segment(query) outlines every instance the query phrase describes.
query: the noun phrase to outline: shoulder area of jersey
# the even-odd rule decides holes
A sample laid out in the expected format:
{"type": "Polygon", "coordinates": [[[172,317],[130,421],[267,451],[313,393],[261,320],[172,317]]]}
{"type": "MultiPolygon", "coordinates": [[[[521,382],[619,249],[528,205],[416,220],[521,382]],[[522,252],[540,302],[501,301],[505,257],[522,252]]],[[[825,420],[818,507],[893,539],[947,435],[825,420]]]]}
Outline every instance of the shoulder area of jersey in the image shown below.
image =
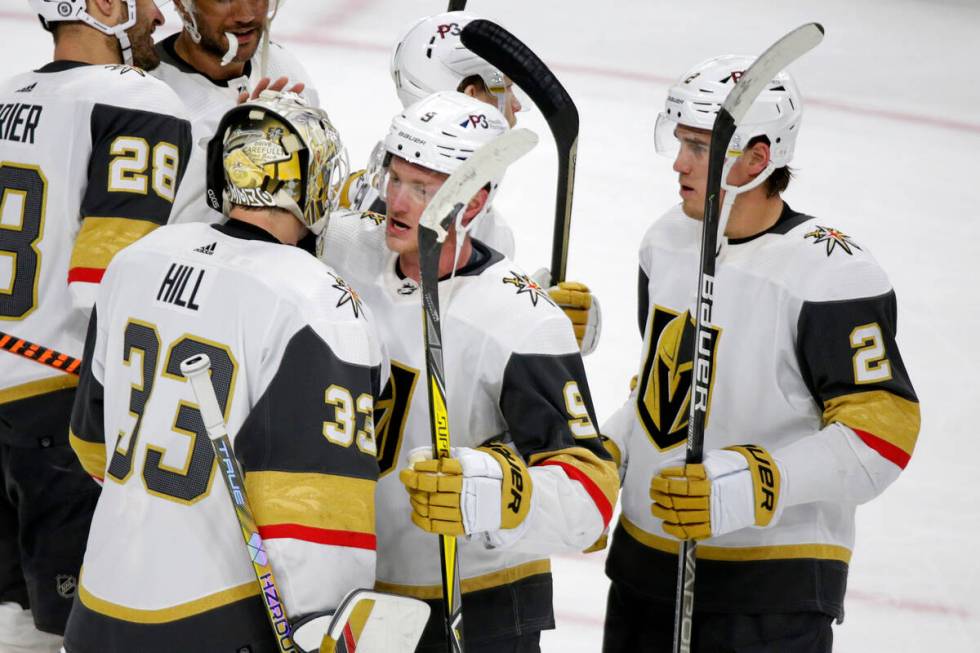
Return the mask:
{"type": "Polygon", "coordinates": [[[804,220],[769,241],[765,246],[774,262],[781,260],[787,286],[795,288],[806,301],[829,301],[845,299],[855,296],[868,296],[887,292],[892,289],[887,275],[864,243],[854,238],[846,231],[821,218],[806,216],[804,220]]]}
{"type": "Polygon", "coordinates": [[[184,111],[183,105],[176,93],[164,82],[139,68],[122,64],[107,64],[103,65],[92,65],[76,68],[77,74],[70,77],[72,85],[77,87],[77,91],[73,91],[75,97],[90,99],[96,102],[151,112],[180,116],[184,111]]]}
{"type": "Polygon", "coordinates": [[[462,279],[474,278],[473,291],[467,293],[469,305],[474,313],[493,316],[493,322],[499,321],[500,315],[505,315],[509,325],[513,326],[520,323],[532,324],[552,318],[566,319],[564,314],[550,297],[547,290],[547,280],[539,279],[525,271],[515,263],[498,252],[493,252],[493,259],[476,275],[462,277],[462,279]]]}

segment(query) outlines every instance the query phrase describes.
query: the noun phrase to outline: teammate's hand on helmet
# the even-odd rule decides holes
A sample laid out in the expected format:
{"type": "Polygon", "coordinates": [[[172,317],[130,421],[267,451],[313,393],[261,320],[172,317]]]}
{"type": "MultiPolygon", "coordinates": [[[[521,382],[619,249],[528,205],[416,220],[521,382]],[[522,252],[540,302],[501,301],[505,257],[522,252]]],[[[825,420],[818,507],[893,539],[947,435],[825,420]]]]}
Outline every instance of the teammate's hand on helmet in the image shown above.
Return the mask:
{"type": "Polygon", "coordinates": [[[530,475],[520,455],[501,443],[492,443],[475,449],[462,447],[452,448],[450,457],[433,459],[430,447],[417,449],[410,453],[410,466],[400,472],[399,477],[409,493],[412,511],[411,520],[425,531],[445,535],[468,535],[520,528],[530,509],[532,486],[530,475]]]}
{"type": "Polygon", "coordinates": [[[663,531],[682,540],[716,537],[750,526],[766,527],[775,523],[780,512],[781,475],[777,463],[767,451],[755,445],[743,445],[707,452],[701,464],[684,464],[682,458],[669,462],[654,475],[651,482],[650,496],[653,501],[651,508],[653,516],[663,520],[663,531]]]}
{"type": "MultiPolygon", "coordinates": [[[[570,281],[564,281],[548,288],[548,293],[551,299],[562,309],[571,321],[581,354],[585,356],[593,352],[598,344],[601,327],[601,310],[598,300],[586,285],[580,282],[570,281]]],[[[532,275],[532,279],[542,286],[546,286],[550,278],[550,271],[546,268],[542,268],[532,275]]]]}
{"type": "MultiPolygon", "coordinates": [[[[251,94],[247,91],[242,91],[238,97],[237,103],[241,104],[250,100],[254,100],[258,99],[262,92],[266,90],[277,92],[283,91],[289,83],[288,77],[282,76],[273,81],[267,77],[261,78],[252,91],[251,94]]],[[[305,83],[299,82],[288,89],[289,92],[300,94],[305,90],[305,83]]]]}

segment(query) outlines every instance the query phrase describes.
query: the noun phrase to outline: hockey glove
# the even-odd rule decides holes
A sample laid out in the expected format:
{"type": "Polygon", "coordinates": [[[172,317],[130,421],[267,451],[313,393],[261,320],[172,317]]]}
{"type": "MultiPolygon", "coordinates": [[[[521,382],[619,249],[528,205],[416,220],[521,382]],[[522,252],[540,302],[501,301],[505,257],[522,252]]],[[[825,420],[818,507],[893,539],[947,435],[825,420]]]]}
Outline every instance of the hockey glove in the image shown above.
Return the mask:
{"type": "Polygon", "coordinates": [[[530,509],[532,486],[531,477],[521,457],[502,443],[492,443],[475,449],[467,448],[452,448],[451,457],[433,460],[429,449],[413,451],[410,467],[402,470],[399,475],[410,496],[413,522],[425,531],[445,535],[458,535],[493,532],[503,529],[514,529],[521,526],[530,509]]]}
{"type": "Polygon", "coordinates": [[[765,527],[775,523],[780,512],[779,500],[781,488],[780,470],[769,452],[755,445],[743,445],[709,452],[701,463],[664,467],[652,478],[650,494],[653,503],[651,507],[653,516],[662,520],[664,531],[682,540],[716,537],[750,526],[765,527]]]}
{"type": "MultiPolygon", "coordinates": [[[[548,288],[549,297],[563,310],[572,323],[575,335],[581,354],[585,356],[593,352],[598,344],[601,328],[601,310],[598,300],[584,283],[570,281],[564,281],[555,286],[548,288]]],[[[532,277],[539,285],[546,286],[550,277],[550,272],[546,267],[536,271],[532,277]]]]}

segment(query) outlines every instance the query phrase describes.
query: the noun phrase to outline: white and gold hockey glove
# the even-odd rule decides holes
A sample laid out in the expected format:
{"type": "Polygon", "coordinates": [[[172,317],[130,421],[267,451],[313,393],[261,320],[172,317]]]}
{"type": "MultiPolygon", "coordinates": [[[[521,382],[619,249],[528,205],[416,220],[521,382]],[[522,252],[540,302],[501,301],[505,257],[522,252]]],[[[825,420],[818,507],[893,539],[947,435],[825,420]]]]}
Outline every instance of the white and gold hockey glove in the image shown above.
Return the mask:
{"type": "Polygon", "coordinates": [[[670,463],[653,476],[650,491],[652,515],[663,521],[663,531],[682,540],[697,540],[719,536],[751,526],[764,528],[775,523],[780,513],[781,475],[778,465],[768,451],[755,445],[742,445],[707,452],[701,464],[683,464],[683,460],[670,463]]]}
{"type": "Polygon", "coordinates": [[[433,460],[429,448],[414,450],[410,456],[411,466],[400,472],[399,477],[409,493],[412,511],[411,519],[419,528],[435,534],[460,536],[509,530],[519,531],[530,510],[532,487],[531,475],[520,455],[501,443],[492,443],[478,448],[451,448],[451,457],[433,460]]]}
{"type": "MultiPolygon", "coordinates": [[[[581,354],[585,356],[592,353],[597,346],[601,330],[601,308],[598,300],[584,283],[572,281],[564,281],[547,289],[549,296],[563,311],[572,323],[581,354]]],[[[541,268],[532,277],[540,286],[546,286],[550,278],[550,271],[546,268],[541,268]]]]}

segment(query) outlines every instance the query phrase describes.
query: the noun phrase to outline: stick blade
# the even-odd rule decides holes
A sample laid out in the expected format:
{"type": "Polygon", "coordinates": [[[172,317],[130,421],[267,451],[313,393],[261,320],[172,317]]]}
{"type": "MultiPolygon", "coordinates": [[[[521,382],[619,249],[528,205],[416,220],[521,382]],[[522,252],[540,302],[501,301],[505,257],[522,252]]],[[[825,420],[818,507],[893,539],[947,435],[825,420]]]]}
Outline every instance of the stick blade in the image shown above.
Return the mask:
{"type": "Polygon", "coordinates": [[[775,75],[821,42],[824,36],[824,27],[817,22],[805,24],[788,33],[764,51],[739,80],[722,105],[722,109],[730,114],[735,124],[739,124],[754,101],[775,75]]]}
{"type": "Polygon", "coordinates": [[[513,129],[505,132],[492,141],[484,145],[472,156],[460,165],[444,183],[425,209],[420,219],[420,225],[436,233],[438,243],[446,239],[447,231],[443,222],[459,203],[465,204],[484,186],[492,180],[501,176],[511,164],[529,152],[538,142],[538,136],[528,129],[513,129]]]}

